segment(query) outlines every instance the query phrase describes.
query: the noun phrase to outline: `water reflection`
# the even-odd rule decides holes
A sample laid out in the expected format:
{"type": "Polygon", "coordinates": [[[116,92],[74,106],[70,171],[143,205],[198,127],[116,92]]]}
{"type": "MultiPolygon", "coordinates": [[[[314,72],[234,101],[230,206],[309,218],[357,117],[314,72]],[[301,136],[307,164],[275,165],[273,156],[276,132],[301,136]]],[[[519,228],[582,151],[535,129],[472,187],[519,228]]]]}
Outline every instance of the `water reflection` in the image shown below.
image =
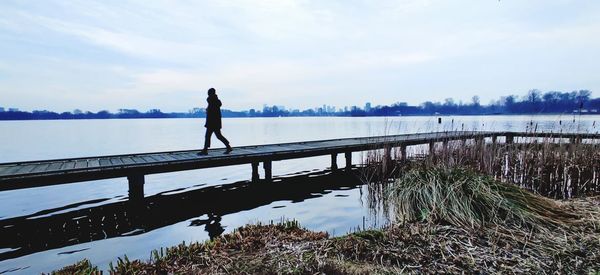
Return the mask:
{"type": "MultiPolygon", "coordinates": [[[[189,227],[203,227],[211,239],[217,237],[225,231],[221,223],[222,216],[267,205],[275,201],[288,200],[295,202],[300,202],[308,199],[320,197],[332,191],[356,188],[362,184],[354,173],[333,173],[326,171],[314,173],[275,180],[271,182],[251,183],[247,181],[178,192],[172,191],[148,197],[142,202],[137,203],[124,201],[80,209],[73,208],[83,205],[103,201],[96,200],[43,211],[30,215],[0,220],[0,260],[10,259],[37,252],[105,239],[143,234],[153,230],[191,219],[189,227]]],[[[80,251],[68,251],[63,253],[72,254],[80,251]]]]}

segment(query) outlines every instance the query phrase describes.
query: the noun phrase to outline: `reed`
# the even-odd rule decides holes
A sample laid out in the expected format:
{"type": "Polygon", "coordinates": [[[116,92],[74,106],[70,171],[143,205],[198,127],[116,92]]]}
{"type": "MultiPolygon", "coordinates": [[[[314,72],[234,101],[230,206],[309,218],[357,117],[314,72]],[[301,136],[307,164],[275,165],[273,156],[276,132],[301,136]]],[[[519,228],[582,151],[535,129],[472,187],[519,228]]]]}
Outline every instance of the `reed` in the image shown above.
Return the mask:
{"type": "MultiPolygon", "coordinates": [[[[558,138],[520,138],[517,143],[510,144],[502,142],[493,143],[490,139],[478,142],[473,139],[468,139],[461,141],[438,142],[431,151],[423,146],[413,147],[408,161],[402,160],[398,150],[373,150],[363,155],[363,162],[362,177],[365,182],[372,183],[383,183],[397,177],[414,165],[426,167],[466,167],[490,176],[497,180],[508,183],[512,183],[540,195],[556,199],[565,199],[576,197],[600,194],[600,144],[596,141],[568,141],[558,138]]],[[[384,187],[374,185],[370,188],[381,189],[384,187]]]]}
{"type": "Polygon", "coordinates": [[[423,167],[413,168],[397,179],[388,192],[392,202],[396,207],[396,217],[399,221],[406,222],[425,221],[433,223],[444,223],[462,227],[479,228],[489,226],[497,226],[535,229],[554,228],[578,223],[579,217],[564,211],[552,200],[531,193],[517,186],[500,182],[492,178],[466,168],[423,167]]]}

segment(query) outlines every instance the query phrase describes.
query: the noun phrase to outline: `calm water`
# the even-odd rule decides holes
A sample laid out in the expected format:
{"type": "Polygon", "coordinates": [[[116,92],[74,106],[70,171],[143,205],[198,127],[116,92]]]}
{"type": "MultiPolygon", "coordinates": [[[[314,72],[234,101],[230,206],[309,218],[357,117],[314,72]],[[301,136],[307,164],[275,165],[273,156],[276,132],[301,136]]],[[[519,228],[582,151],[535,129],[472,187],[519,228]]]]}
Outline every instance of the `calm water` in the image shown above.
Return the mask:
{"type": "MultiPolygon", "coordinates": [[[[127,184],[124,178],[14,191],[0,192],[0,224],[3,233],[0,237],[0,273],[37,273],[52,270],[85,258],[104,268],[117,257],[126,254],[131,258],[149,259],[150,250],[186,242],[207,240],[211,235],[227,232],[248,223],[278,221],[284,218],[294,218],[307,228],[339,235],[360,227],[378,227],[387,222],[385,218],[369,210],[365,201],[365,190],[355,178],[320,172],[330,166],[329,156],[277,162],[273,165],[273,175],[285,178],[273,183],[258,186],[243,182],[250,178],[250,166],[235,166],[146,176],[145,190],[148,201],[143,207],[127,204],[127,184]]],[[[0,162],[4,162],[158,151],[197,149],[203,144],[203,119],[176,119],[150,120],[133,120],[21,121],[0,122],[0,162]]],[[[459,116],[442,118],[442,124],[437,124],[437,117],[351,118],[273,118],[225,119],[223,134],[236,146],[363,136],[450,130],[505,130],[524,131],[534,128],[538,131],[599,132],[600,116],[566,116],[459,116]]],[[[223,146],[213,137],[213,147],[223,146]]],[[[360,152],[353,160],[360,163],[360,152]]]]}

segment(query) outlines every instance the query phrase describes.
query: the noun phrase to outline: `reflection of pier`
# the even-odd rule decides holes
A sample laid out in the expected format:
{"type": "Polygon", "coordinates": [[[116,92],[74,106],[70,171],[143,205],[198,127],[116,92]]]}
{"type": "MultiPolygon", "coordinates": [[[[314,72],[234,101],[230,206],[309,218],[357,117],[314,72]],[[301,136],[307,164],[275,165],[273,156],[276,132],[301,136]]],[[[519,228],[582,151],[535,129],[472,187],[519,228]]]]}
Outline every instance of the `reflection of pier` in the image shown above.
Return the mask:
{"type": "MultiPolygon", "coordinates": [[[[68,211],[69,208],[81,207],[82,204],[47,210],[27,216],[0,220],[0,250],[11,249],[7,252],[0,253],[0,261],[42,251],[110,238],[140,234],[180,222],[196,218],[190,221],[190,226],[203,226],[211,238],[224,232],[220,223],[221,216],[258,207],[282,200],[300,201],[321,196],[329,190],[344,188],[353,188],[361,183],[352,173],[321,173],[279,179],[275,182],[266,182],[259,184],[252,184],[245,182],[209,187],[175,194],[161,194],[148,197],[141,201],[124,201],[93,207],[68,211]]],[[[97,200],[86,203],[98,203],[97,200]]]]}
{"type": "Polygon", "coordinates": [[[337,154],[344,154],[347,168],[352,166],[352,152],[379,149],[390,150],[394,147],[399,147],[403,159],[406,155],[406,146],[428,144],[432,148],[437,141],[446,144],[450,141],[472,139],[479,143],[483,142],[486,138],[495,143],[500,136],[508,143],[516,142],[518,137],[538,137],[567,139],[571,142],[579,142],[584,139],[600,139],[600,135],[592,134],[494,132],[463,132],[457,131],[358,138],[352,138],[267,145],[238,147],[230,155],[223,155],[221,150],[210,150],[208,156],[199,156],[197,151],[182,151],[94,157],[56,160],[9,163],[0,164],[0,190],[9,190],[119,177],[128,177],[130,199],[143,199],[144,176],[150,174],[243,164],[252,164],[252,180],[258,180],[258,171],[259,163],[263,163],[266,180],[272,180],[272,161],[327,155],[331,155],[332,169],[337,169],[337,154]]]}

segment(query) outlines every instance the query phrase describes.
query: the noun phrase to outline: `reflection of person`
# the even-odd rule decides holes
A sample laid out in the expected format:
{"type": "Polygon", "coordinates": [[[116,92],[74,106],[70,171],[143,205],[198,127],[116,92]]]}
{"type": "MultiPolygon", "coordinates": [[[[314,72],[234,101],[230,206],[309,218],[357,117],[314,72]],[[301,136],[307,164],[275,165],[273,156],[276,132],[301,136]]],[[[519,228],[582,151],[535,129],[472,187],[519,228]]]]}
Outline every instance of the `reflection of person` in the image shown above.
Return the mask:
{"type": "Polygon", "coordinates": [[[216,237],[220,236],[225,230],[224,229],[220,224],[221,218],[219,215],[216,215],[210,212],[208,222],[205,226],[205,231],[207,231],[209,235],[209,238],[212,240],[216,237]]]}
{"type": "Polygon", "coordinates": [[[207,97],[208,106],[206,110],[206,121],[205,128],[206,126],[205,142],[203,150],[199,154],[203,155],[207,155],[210,144],[212,133],[215,133],[216,137],[226,145],[226,149],[225,154],[229,154],[233,150],[228,141],[221,133],[222,124],[221,117],[221,112],[220,108],[222,104],[216,95],[216,91],[213,87],[208,90],[208,99],[207,97]]]}

